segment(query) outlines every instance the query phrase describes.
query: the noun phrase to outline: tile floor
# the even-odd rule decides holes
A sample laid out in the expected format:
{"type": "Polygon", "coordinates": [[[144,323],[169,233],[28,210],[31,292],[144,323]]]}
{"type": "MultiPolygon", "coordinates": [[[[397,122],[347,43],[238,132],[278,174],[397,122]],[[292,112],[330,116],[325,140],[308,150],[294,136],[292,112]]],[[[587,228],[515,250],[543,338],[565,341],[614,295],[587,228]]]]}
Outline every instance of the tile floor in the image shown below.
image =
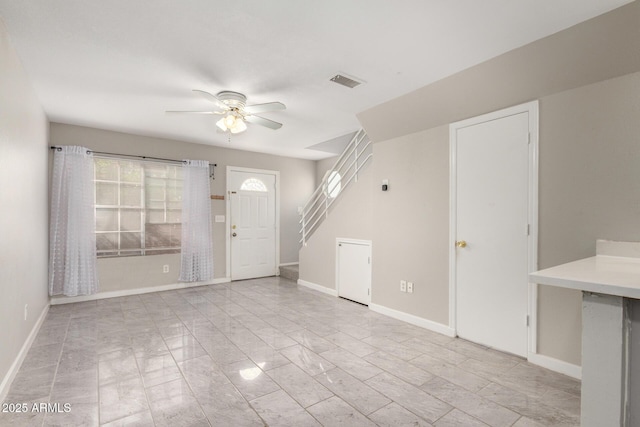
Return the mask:
{"type": "Polygon", "coordinates": [[[28,413],[0,413],[0,426],[297,426],[516,426],[579,426],[580,382],[540,368],[517,358],[458,339],[453,339],[378,314],[360,305],[303,288],[288,279],[268,278],[52,307],[6,398],[5,403],[28,403],[28,413]],[[32,405],[60,403],[58,411],[31,412],[32,405]],[[64,404],[70,404],[70,412],[64,412],[64,404]]]}

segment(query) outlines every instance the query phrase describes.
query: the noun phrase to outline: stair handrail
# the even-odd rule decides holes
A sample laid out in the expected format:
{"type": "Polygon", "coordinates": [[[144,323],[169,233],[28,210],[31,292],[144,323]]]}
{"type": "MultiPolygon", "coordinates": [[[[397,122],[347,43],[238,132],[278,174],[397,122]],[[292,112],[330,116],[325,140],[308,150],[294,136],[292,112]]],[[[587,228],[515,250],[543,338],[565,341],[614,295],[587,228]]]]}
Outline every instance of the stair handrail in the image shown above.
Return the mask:
{"type": "Polygon", "coordinates": [[[369,160],[373,154],[367,151],[371,143],[363,129],[360,129],[353,137],[331,168],[325,174],[321,182],[309,198],[303,207],[300,214],[302,219],[298,220],[301,226],[299,233],[303,235],[299,242],[306,246],[307,240],[321,221],[327,218],[329,209],[341,194],[349,185],[353,180],[357,181],[357,175],[360,170],[369,160]],[[341,188],[336,197],[329,196],[329,181],[334,172],[342,172],[345,176],[340,179],[341,188]],[[352,160],[345,168],[345,165],[350,157],[352,160]],[[366,152],[367,156],[361,159],[366,152]],[[366,137],[368,139],[363,144],[366,137]],[[352,170],[351,174],[347,176],[350,172],[352,170]]]}

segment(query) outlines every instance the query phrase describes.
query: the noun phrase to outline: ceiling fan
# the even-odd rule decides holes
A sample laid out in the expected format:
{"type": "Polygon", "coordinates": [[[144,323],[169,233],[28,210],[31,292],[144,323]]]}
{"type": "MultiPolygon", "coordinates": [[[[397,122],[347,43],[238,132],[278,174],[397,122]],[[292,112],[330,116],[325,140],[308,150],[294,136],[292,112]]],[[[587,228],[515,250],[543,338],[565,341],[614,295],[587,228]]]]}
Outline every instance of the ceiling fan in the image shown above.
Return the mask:
{"type": "Polygon", "coordinates": [[[193,91],[199,94],[214,104],[216,109],[206,111],[167,111],[167,113],[208,114],[221,115],[222,117],[216,122],[216,126],[223,132],[229,132],[233,134],[240,133],[247,129],[246,122],[263,126],[275,130],[281,128],[282,124],[255,114],[260,113],[287,109],[282,102],[272,102],[260,104],[246,105],[246,95],[232,91],[222,91],[214,95],[208,92],[202,90],[194,89],[193,91]]]}

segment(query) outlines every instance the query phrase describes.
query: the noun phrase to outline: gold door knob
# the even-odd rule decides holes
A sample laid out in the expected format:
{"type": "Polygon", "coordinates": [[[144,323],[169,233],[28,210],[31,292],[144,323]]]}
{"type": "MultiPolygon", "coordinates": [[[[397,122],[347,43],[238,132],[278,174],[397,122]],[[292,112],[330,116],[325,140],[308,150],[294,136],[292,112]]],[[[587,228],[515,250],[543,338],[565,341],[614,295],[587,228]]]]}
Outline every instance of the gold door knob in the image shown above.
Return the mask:
{"type": "Polygon", "coordinates": [[[465,248],[467,245],[466,241],[462,240],[456,242],[456,246],[460,248],[465,248]]]}

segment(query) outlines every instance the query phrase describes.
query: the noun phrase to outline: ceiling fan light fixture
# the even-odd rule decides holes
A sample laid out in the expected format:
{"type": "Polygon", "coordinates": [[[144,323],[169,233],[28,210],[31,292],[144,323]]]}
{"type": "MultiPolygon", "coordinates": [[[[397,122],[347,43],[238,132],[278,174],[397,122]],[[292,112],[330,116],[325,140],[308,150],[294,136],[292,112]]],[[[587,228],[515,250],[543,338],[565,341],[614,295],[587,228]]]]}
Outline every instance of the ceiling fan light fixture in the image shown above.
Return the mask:
{"type": "Polygon", "coordinates": [[[217,127],[224,132],[229,131],[233,134],[244,132],[248,128],[242,117],[234,113],[230,113],[216,122],[217,127]]]}
{"type": "Polygon", "coordinates": [[[244,132],[247,128],[247,126],[244,121],[240,117],[239,119],[235,121],[235,125],[231,128],[230,129],[231,133],[234,134],[244,132]]]}
{"type": "Polygon", "coordinates": [[[231,129],[235,127],[237,119],[235,115],[233,114],[228,114],[224,119],[224,124],[225,124],[227,128],[231,129]]]}
{"type": "Polygon", "coordinates": [[[228,129],[225,123],[225,118],[223,117],[216,122],[216,125],[221,131],[226,132],[228,129]]]}

